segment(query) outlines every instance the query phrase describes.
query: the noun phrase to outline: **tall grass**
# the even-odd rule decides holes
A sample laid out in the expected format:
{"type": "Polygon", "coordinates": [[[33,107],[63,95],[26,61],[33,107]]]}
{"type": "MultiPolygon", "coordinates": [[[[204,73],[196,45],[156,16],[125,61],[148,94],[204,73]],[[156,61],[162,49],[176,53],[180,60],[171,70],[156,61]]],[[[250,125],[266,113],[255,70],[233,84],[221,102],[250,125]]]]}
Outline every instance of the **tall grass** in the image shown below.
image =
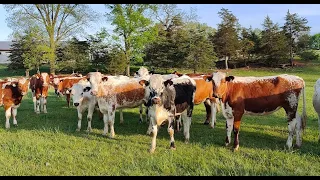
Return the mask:
{"type": "MultiPolygon", "coordinates": [[[[127,176],[159,175],[164,176],[171,175],[190,176],[188,175],[203,176],[219,175],[223,176],[250,175],[285,175],[320,175],[320,145],[317,141],[318,135],[317,117],[312,105],[313,85],[320,76],[320,67],[316,66],[282,70],[261,69],[257,70],[231,70],[228,74],[246,76],[262,76],[286,73],[301,76],[306,82],[307,112],[308,118],[306,132],[303,137],[302,148],[291,151],[284,149],[288,134],[287,125],[284,111],[282,109],[271,115],[263,116],[244,116],[241,124],[240,137],[240,148],[239,152],[233,152],[231,147],[225,147],[224,142],[226,134],[225,121],[220,111],[217,115],[217,125],[214,130],[203,124],[205,117],[205,109],[203,105],[195,106],[190,133],[190,143],[185,145],[182,131],[175,134],[176,150],[169,150],[169,136],[165,127],[161,127],[157,139],[157,147],[154,155],[148,152],[152,138],[146,134],[148,123],[139,124],[139,112],[138,108],[124,110],[124,124],[119,124],[119,115],[117,111],[115,126],[116,138],[112,139],[102,136],[103,122],[98,118],[98,114],[94,114],[92,127],[94,131],[89,134],[85,131],[87,124],[85,116],[82,122],[82,128],[81,132],[76,132],[77,122],[77,113],[75,107],[68,108],[65,99],[56,97],[50,88],[48,100],[48,114],[34,114],[31,93],[24,97],[17,116],[18,126],[14,127],[10,119],[11,129],[5,129],[5,119],[3,107],[0,111],[0,175],[9,176],[17,175],[22,176],[36,175],[49,176],[53,175],[64,176],[122,175],[127,176]]],[[[8,76],[24,75],[23,71],[13,73],[0,65],[0,74],[1,78],[8,76]]],[[[299,113],[303,108],[299,106],[299,113]]]]}

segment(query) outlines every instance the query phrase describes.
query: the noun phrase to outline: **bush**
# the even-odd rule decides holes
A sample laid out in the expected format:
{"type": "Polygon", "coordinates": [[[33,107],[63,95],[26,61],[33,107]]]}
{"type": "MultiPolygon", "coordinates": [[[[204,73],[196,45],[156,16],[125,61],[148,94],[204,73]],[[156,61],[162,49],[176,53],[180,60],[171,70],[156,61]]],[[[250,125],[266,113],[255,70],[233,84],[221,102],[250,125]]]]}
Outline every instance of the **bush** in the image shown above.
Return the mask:
{"type": "Polygon", "coordinates": [[[319,55],[317,54],[313,51],[305,51],[299,54],[299,56],[300,56],[302,60],[309,61],[317,60],[319,59],[319,55]]]}

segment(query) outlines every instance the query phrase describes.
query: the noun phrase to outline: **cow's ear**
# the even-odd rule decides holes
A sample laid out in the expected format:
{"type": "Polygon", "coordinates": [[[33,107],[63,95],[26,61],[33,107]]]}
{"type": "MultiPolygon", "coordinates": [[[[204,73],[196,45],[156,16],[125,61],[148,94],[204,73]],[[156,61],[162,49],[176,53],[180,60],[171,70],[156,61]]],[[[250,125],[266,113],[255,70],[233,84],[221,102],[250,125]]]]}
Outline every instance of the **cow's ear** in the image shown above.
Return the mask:
{"type": "Polygon", "coordinates": [[[83,92],[87,92],[90,91],[91,87],[85,87],[83,90],[83,92]]]}
{"type": "Polygon", "coordinates": [[[152,69],[151,71],[149,71],[150,76],[151,75],[155,73],[152,69]]]}
{"type": "Polygon", "coordinates": [[[173,83],[173,80],[172,82],[169,78],[169,80],[166,80],[164,83],[165,87],[166,86],[169,84],[170,87],[173,83]]]}
{"type": "Polygon", "coordinates": [[[37,76],[36,75],[36,79],[39,79],[41,77],[37,76]]]}
{"type": "Polygon", "coordinates": [[[107,81],[108,79],[107,75],[106,77],[105,75],[103,78],[102,76],[102,81],[107,81]]]}
{"type": "Polygon", "coordinates": [[[203,79],[207,82],[208,82],[212,81],[212,77],[214,76],[210,75],[206,75],[202,77],[204,78],[203,79]]]}
{"type": "Polygon", "coordinates": [[[140,85],[144,87],[144,86],[148,86],[149,84],[150,83],[146,80],[140,80],[139,83],[140,85]]]}
{"type": "Polygon", "coordinates": [[[234,76],[229,76],[224,79],[227,79],[225,80],[229,82],[233,80],[234,80],[234,76]]]}
{"type": "Polygon", "coordinates": [[[64,80],[62,79],[59,81],[62,82],[64,80]]]}

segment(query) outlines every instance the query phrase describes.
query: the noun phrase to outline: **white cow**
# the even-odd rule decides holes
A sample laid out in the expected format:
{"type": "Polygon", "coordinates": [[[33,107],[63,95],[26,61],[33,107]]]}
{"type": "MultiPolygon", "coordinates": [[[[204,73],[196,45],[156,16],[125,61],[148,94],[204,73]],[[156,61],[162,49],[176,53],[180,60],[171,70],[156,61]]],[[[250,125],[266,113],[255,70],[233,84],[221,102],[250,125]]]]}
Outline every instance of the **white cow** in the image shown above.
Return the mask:
{"type": "Polygon", "coordinates": [[[318,79],[315,84],[314,88],[313,101],[313,106],[316,112],[317,112],[318,117],[318,121],[319,135],[318,140],[320,143],[320,79],[318,79]]]}
{"type": "Polygon", "coordinates": [[[85,80],[80,80],[80,81],[72,86],[71,94],[74,105],[75,106],[77,107],[78,117],[78,125],[76,130],[79,131],[80,131],[81,127],[81,122],[83,114],[87,109],[88,111],[87,117],[88,123],[87,131],[89,132],[93,129],[91,127],[92,117],[93,113],[97,104],[97,102],[96,97],[91,95],[91,85],[89,81],[85,80]]]}

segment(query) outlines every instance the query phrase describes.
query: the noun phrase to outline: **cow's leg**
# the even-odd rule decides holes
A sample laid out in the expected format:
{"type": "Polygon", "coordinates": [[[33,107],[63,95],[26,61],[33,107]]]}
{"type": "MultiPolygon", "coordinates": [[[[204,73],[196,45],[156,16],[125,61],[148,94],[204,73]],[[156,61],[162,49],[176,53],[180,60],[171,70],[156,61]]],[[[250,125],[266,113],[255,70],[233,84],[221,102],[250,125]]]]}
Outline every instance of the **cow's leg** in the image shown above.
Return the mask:
{"type": "Polygon", "coordinates": [[[39,114],[40,112],[40,98],[41,97],[37,96],[36,101],[36,113],[39,114]]]}
{"type": "Polygon", "coordinates": [[[231,134],[233,129],[233,125],[234,119],[233,117],[231,118],[226,119],[226,128],[227,134],[225,142],[225,146],[228,146],[231,142],[231,134]]]}
{"type": "Polygon", "coordinates": [[[92,118],[94,111],[95,105],[89,105],[88,110],[87,118],[88,124],[87,131],[90,132],[92,131],[91,122],[92,124],[92,118]]]}
{"type": "Polygon", "coordinates": [[[217,104],[215,102],[211,102],[211,128],[214,128],[216,124],[216,119],[217,107],[216,109],[217,104]]]}
{"type": "Polygon", "coordinates": [[[70,106],[70,94],[66,94],[66,98],[68,109],[70,106]]]}
{"type": "Polygon", "coordinates": [[[318,142],[320,142],[320,114],[318,114],[318,129],[319,131],[318,142]]]}
{"type": "Polygon", "coordinates": [[[108,112],[109,116],[108,123],[110,126],[110,138],[114,138],[115,137],[114,124],[115,114],[116,110],[113,110],[108,112]]]}
{"type": "Polygon", "coordinates": [[[210,122],[211,114],[212,110],[210,101],[208,98],[207,101],[206,99],[204,103],[206,110],[206,119],[204,123],[204,125],[208,125],[210,122]]]}
{"type": "Polygon", "coordinates": [[[168,122],[168,129],[167,129],[170,136],[170,149],[176,149],[174,141],[174,118],[176,117],[169,117],[168,122]]]}
{"type": "Polygon", "coordinates": [[[234,111],[234,119],[233,123],[234,139],[234,151],[237,151],[239,148],[239,135],[241,120],[242,116],[244,112],[238,112],[234,111]]]}
{"type": "Polygon", "coordinates": [[[11,111],[12,110],[13,124],[15,126],[17,126],[17,122],[16,118],[17,114],[17,108],[13,107],[12,107],[11,111]]]}
{"type": "Polygon", "coordinates": [[[151,121],[149,121],[149,125],[147,131],[147,133],[145,134],[150,135],[151,134],[153,129],[152,130],[153,126],[151,121]]]}
{"type": "Polygon", "coordinates": [[[123,124],[124,122],[123,116],[123,112],[122,109],[119,109],[120,119],[120,124],[123,124]]]}
{"type": "Polygon", "coordinates": [[[142,103],[139,107],[140,116],[139,123],[142,123],[143,121],[143,106],[142,103]]]}
{"type": "Polygon", "coordinates": [[[42,113],[44,110],[44,97],[42,95],[40,98],[40,107],[42,113]]]}
{"type": "Polygon", "coordinates": [[[80,131],[81,129],[82,115],[82,113],[79,106],[77,107],[78,117],[78,122],[76,131],[80,131]]]}
{"type": "Polygon", "coordinates": [[[43,97],[43,112],[46,113],[47,113],[47,97],[43,97]]]}
{"type": "Polygon", "coordinates": [[[175,125],[176,123],[176,128],[175,129],[179,132],[180,131],[180,127],[182,123],[181,124],[182,119],[181,121],[182,117],[181,115],[178,115],[178,117],[176,117],[176,121],[175,125]]]}
{"type": "Polygon", "coordinates": [[[151,147],[149,151],[150,153],[154,153],[156,146],[156,140],[158,129],[157,123],[155,121],[151,116],[150,119],[149,118],[150,122],[152,135],[152,138],[151,147]]]}
{"type": "Polygon", "coordinates": [[[296,142],[295,146],[298,148],[300,148],[302,143],[302,120],[301,116],[297,113],[296,114],[296,118],[297,122],[295,130],[296,132],[296,142]]]}
{"type": "Polygon", "coordinates": [[[37,112],[37,100],[35,95],[32,91],[32,96],[34,107],[34,112],[37,112]]]}
{"type": "Polygon", "coordinates": [[[11,115],[11,107],[9,106],[5,106],[5,114],[6,120],[5,125],[6,129],[9,129],[10,127],[10,122],[9,122],[11,115]]]}
{"type": "Polygon", "coordinates": [[[146,119],[145,117],[147,123],[148,122],[149,122],[148,109],[148,107],[144,107],[147,109],[145,109],[146,119]]]}
{"type": "Polygon", "coordinates": [[[104,128],[103,135],[106,136],[108,132],[108,121],[109,117],[108,116],[108,112],[102,112],[103,114],[104,128]]]}
{"type": "Polygon", "coordinates": [[[182,113],[181,116],[183,120],[183,128],[184,132],[185,142],[188,143],[190,139],[190,132],[191,120],[191,116],[188,115],[187,111],[186,111],[182,113]]]}
{"type": "Polygon", "coordinates": [[[286,144],[289,150],[292,148],[293,139],[294,133],[297,123],[297,119],[295,118],[289,118],[288,121],[288,132],[289,130],[288,138],[286,144]]]}

